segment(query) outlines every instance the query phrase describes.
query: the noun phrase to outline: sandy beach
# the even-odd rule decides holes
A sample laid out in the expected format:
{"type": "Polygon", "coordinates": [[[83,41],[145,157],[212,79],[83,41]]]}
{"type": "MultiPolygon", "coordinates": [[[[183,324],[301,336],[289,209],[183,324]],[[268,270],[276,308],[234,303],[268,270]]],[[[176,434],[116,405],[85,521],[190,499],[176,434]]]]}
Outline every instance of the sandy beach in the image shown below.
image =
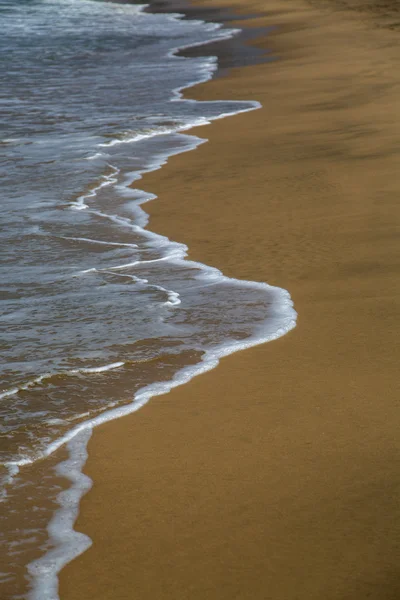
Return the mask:
{"type": "Polygon", "coordinates": [[[231,68],[224,76],[187,91],[186,96],[200,100],[232,99],[261,101],[262,109],[218,121],[190,132],[209,141],[194,151],[173,157],[161,170],[145,176],[140,185],[159,197],[146,206],[151,217],[149,228],[188,245],[190,258],[219,268],[228,276],[271,283],[289,290],[299,316],[297,328],[283,338],[225,358],[217,368],[152,401],[139,412],[96,429],[89,444],[89,459],[85,470],[95,484],[83,500],[76,528],[92,537],[93,546],[60,573],[61,600],[169,600],[214,598],[220,600],[394,600],[400,598],[400,476],[398,315],[400,311],[399,249],[400,41],[394,3],[371,11],[372,2],[338,2],[308,3],[302,0],[221,1],[239,13],[264,15],[234,23],[237,27],[274,29],[251,43],[269,52],[270,62],[231,68]]]}

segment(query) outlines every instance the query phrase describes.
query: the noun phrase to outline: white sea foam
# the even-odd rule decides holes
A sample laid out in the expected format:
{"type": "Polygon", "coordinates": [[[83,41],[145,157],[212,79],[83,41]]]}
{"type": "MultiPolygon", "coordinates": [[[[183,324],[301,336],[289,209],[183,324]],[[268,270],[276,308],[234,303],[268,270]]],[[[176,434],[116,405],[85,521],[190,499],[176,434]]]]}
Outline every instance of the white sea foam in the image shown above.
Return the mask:
{"type": "Polygon", "coordinates": [[[114,139],[107,142],[98,143],[98,146],[103,147],[110,147],[122,144],[129,144],[143,140],[163,135],[167,135],[188,130],[196,126],[207,124],[209,121],[203,117],[199,117],[186,123],[179,124],[178,122],[175,126],[166,127],[168,126],[159,126],[155,125],[154,129],[149,128],[147,132],[136,133],[128,132],[122,137],[119,139],[114,139]]]}
{"type": "Polygon", "coordinates": [[[149,280],[128,274],[116,273],[112,271],[104,270],[101,272],[105,273],[112,274],[111,275],[130,279],[138,283],[147,284],[149,280]]]}
{"type": "Polygon", "coordinates": [[[119,172],[120,172],[118,168],[112,165],[108,165],[113,171],[113,173],[109,175],[103,175],[102,177],[103,181],[98,185],[92,189],[87,193],[79,197],[75,201],[70,204],[71,208],[77,210],[81,210],[89,208],[86,201],[96,197],[97,193],[104,187],[109,186],[117,182],[117,176],[119,172]]]}
{"type": "Polygon", "coordinates": [[[167,305],[176,306],[182,303],[181,302],[181,301],[179,293],[172,291],[168,291],[167,289],[168,297],[168,301],[164,303],[167,305]]]}
{"type": "MultiPolygon", "coordinates": [[[[164,261],[171,261],[175,258],[182,257],[182,252],[177,252],[160,258],[147,260],[138,260],[123,264],[120,265],[110,266],[104,269],[98,269],[93,267],[80,271],[79,270],[79,274],[84,274],[92,272],[102,272],[122,270],[124,269],[147,264],[156,263],[164,261]]],[[[103,213],[97,212],[98,216],[103,213]]],[[[186,256],[186,245],[184,251],[186,256]]]]}
{"type": "MultiPolygon", "coordinates": [[[[88,428],[92,428],[104,423],[126,415],[136,411],[148,402],[152,397],[168,393],[172,389],[189,381],[194,377],[215,368],[218,364],[220,359],[231,354],[281,337],[294,328],[296,324],[296,315],[290,295],[286,290],[263,283],[258,283],[228,278],[220,274],[221,281],[234,282],[247,287],[255,287],[268,291],[275,300],[274,308],[271,316],[260,329],[247,339],[239,341],[231,341],[217,345],[213,348],[205,351],[199,364],[186,366],[168,382],[158,382],[145,387],[135,394],[132,403],[109,410],[89,420],[79,424],[69,431],[65,435],[51,443],[41,455],[41,457],[47,457],[63,445],[71,441],[81,432],[88,428]]],[[[35,458],[23,458],[23,459],[6,463],[7,467],[11,470],[34,462],[35,458]]],[[[98,368],[96,369],[75,370],[75,372],[99,372],[106,369],[98,368]]],[[[120,368],[125,363],[114,363],[107,368],[120,368]]]]}
{"type": "MultiPolygon", "coordinates": [[[[83,373],[89,374],[103,372],[118,368],[124,365],[124,362],[119,361],[114,363],[103,365],[97,367],[81,368],[60,371],[58,372],[46,373],[11,388],[0,392],[0,400],[7,397],[17,394],[22,391],[26,391],[43,382],[57,376],[74,376],[83,373]]],[[[7,463],[8,465],[15,464],[28,464],[35,461],[33,459],[26,462],[26,461],[19,463],[7,463]]]]}
{"type": "Polygon", "coordinates": [[[19,471],[19,465],[7,465],[6,468],[6,472],[0,479],[0,502],[4,502],[7,496],[7,488],[13,481],[15,477],[19,471]]]}
{"type": "Polygon", "coordinates": [[[108,273],[114,276],[118,276],[124,278],[128,278],[138,283],[144,284],[151,288],[156,289],[166,294],[168,299],[164,304],[165,305],[175,306],[180,304],[181,302],[179,293],[172,290],[170,290],[159,285],[149,283],[148,279],[141,278],[133,275],[122,274],[107,270],[102,270],[103,273],[108,273]]]}
{"type": "Polygon", "coordinates": [[[80,498],[90,489],[92,483],[91,479],[82,473],[87,457],[87,445],[92,431],[90,427],[86,427],[68,444],[69,458],[56,466],[56,474],[71,481],[71,487],[58,495],[57,500],[60,507],[55,513],[48,526],[49,539],[53,547],[41,557],[28,565],[28,572],[31,578],[32,586],[28,596],[29,600],[58,600],[58,573],[67,563],[90,547],[92,541],[87,535],[74,531],[74,524],[78,515],[80,498]]]}
{"type": "Polygon", "coordinates": [[[104,154],[100,152],[95,153],[95,154],[85,158],[87,159],[85,160],[95,160],[104,156],[104,154]]]}
{"type": "MultiPolygon", "coordinates": [[[[243,109],[239,109],[234,112],[224,113],[209,118],[203,117],[197,117],[185,123],[178,123],[174,126],[158,126],[146,132],[127,133],[121,138],[99,143],[98,147],[110,147],[122,144],[129,144],[153,137],[167,135],[174,133],[183,132],[199,126],[208,125],[213,121],[232,115],[250,111],[261,107],[260,103],[256,101],[235,101],[236,105],[247,105],[243,109]]],[[[208,59],[204,59],[201,75],[184,86],[175,88],[172,96],[171,101],[178,101],[182,99],[184,90],[209,80],[218,67],[217,62],[217,57],[208,57],[208,59]]],[[[209,38],[211,39],[173,48],[168,52],[168,56],[185,60],[184,58],[177,56],[180,51],[194,47],[207,45],[208,43],[215,42],[215,38],[209,38]]],[[[241,29],[230,29],[225,32],[220,34],[217,39],[220,40],[228,39],[240,33],[241,29]]],[[[213,31],[220,29],[223,25],[208,23],[208,30],[213,31]]],[[[103,153],[97,153],[87,159],[93,159],[101,157],[103,153]]],[[[180,14],[169,15],[172,19],[183,18],[180,14]]],[[[188,99],[184,101],[188,103],[196,103],[196,100],[188,99]]],[[[85,208],[80,203],[76,208],[85,208]]],[[[198,21],[199,25],[205,23],[202,21],[198,21]]],[[[210,100],[209,104],[214,103],[210,100]]],[[[219,101],[214,102],[218,104],[219,101]]]]}
{"type": "MultiPolygon", "coordinates": [[[[276,339],[295,327],[296,315],[289,293],[285,290],[264,284],[227,278],[218,269],[187,260],[187,247],[183,244],[169,242],[174,248],[174,252],[157,259],[145,261],[135,261],[106,268],[103,272],[113,272],[148,263],[166,261],[186,267],[190,265],[199,268],[197,279],[204,281],[204,285],[214,285],[218,281],[249,288],[265,290],[271,297],[271,308],[268,319],[253,335],[242,341],[228,341],[206,350],[198,364],[184,367],[168,382],[159,382],[146,386],[136,393],[130,404],[112,408],[94,418],[78,424],[60,438],[52,442],[42,454],[46,457],[66,443],[70,459],[58,465],[57,474],[71,479],[72,487],[58,496],[59,507],[49,525],[49,536],[54,548],[28,566],[32,582],[31,600],[58,600],[58,573],[63,566],[84,551],[92,543],[88,537],[76,532],[73,528],[82,495],[90,488],[91,482],[82,472],[87,456],[86,446],[93,428],[101,424],[134,412],[147,403],[152,397],[168,393],[172,389],[186,383],[196,376],[215,368],[221,358],[234,352],[276,339]]],[[[139,232],[146,236],[157,245],[164,246],[167,239],[144,229],[148,219],[143,209],[136,203],[135,210],[138,220],[134,223],[128,218],[103,213],[90,204],[102,187],[118,183],[119,169],[109,166],[114,170],[95,188],[72,203],[72,208],[84,210],[139,232]]],[[[232,111],[210,119],[200,118],[176,128],[162,129],[102,144],[106,146],[134,142],[144,138],[187,130],[196,125],[206,124],[215,119],[233,115],[232,111]]],[[[209,79],[216,67],[215,60],[210,59],[205,65],[201,77],[184,87],[175,89],[173,100],[181,99],[183,89],[209,79]]],[[[90,374],[124,366],[123,361],[104,366],[74,370],[66,374],[82,372],[90,374]]],[[[181,301],[178,292],[154,285],[167,294],[167,305],[178,306],[181,301]]],[[[25,458],[7,463],[11,478],[20,467],[30,463],[32,459],[25,458]]],[[[0,398],[40,382],[52,374],[45,374],[19,388],[3,391],[0,398]]],[[[171,153],[163,157],[150,168],[135,174],[136,180],[146,172],[160,168],[171,153]]],[[[258,102],[245,102],[242,109],[238,109],[236,113],[245,112],[261,107],[258,102]]],[[[193,137],[190,150],[204,141],[193,137]]],[[[153,199],[154,195],[144,194],[141,204],[153,199]]],[[[81,275],[97,271],[94,267],[80,272],[81,275]]],[[[129,275],[133,279],[147,284],[146,280],[129,275]]],[[[100,158],[102,154],[98,153],[88,159],[100,158]]],[[[176,48],[170,52],[175,55],[181,48],[176,48]]],[[[206,41],[186,46],[204,45],[206,41]]],[[[231,37],[232,31],[220,37],[231,37]]],[[[208,26],[215,30],[220,26],[208,26]]]]}
{"type": "Polygon", "coordinates": [[[81,241],[93,244],[113,246],[120,247],[129,247],[136,248],[139,246],[133,243],[111,242],[107,241],[88,238],[83,237],[63,236],[56,236],[62,239],[77,241],[81,241]]]}
{"type": "Polygon", "coordinates": [[[120,367],[124,365],[125,363],[121,361],[110,364],[98,367],[86,368],[77,369],[73,370],[70,372],[71,374],[86,373],[98,373],[107,371],[115,369],[120,367]]]}
{"type": "MultiPolygon", "coordinates": [[[[91,480],[81,473],[87,457],[86,445],[93,428],[99,425],[135,412],[156,396],[166,394],[174,388],[186,383],[196,376],[211,370],[217,366],[221,358],[233,353],[279,338],[295,327],[296,321],[296,314],[289,294],[286,290],[263,283],[229,279],[211,267],[214,277],[219,273],[219,280],[235,282],[243,286],[264,289],[270,294],[275,302],[272,314],[262,327],[246,340],[226,342],[206,351],[198,364],[183,368],[168,382],[157,382],[142,388],[134,397],[130,404],[113,408],[92,419],[77,425],[61,438],[49,445],[43,455],[49,455],[67,442],[70,458],[59,466],[58,474],[68,477],[73,483],[69,491],[61,493],[58,498],[60,508],[54,516],[49,526],[50,541],[56,546],[38,560],[29,564],[29,572],[32,578],[33,585],[29,600],[58,600],[58,574],[62,567],[87,549],[92,544],[89,537],[74,531],[73,527],[78,513],[80,498],[90,488],[91,480]]],[[[19,467],[29,463],[29,459],[8,463],[9,473],[16,473],[19,467]]],[[[119,368],[124,363],[115,363],[108,368],[119,368]]],[[[88,373],[103,370],[98,368],[83,371],[88,373]]],[[[203,268],[202,263],[194,263],[203,268]]]]}

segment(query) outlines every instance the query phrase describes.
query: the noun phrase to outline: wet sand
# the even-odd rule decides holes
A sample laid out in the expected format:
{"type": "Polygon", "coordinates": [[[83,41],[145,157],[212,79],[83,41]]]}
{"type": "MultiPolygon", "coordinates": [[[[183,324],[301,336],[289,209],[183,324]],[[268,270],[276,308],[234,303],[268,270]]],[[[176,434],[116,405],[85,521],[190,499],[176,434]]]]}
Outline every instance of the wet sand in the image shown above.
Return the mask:
{"type": "Polygon", "coordinates": [[[190,90],[187,95],[202,100],[222,98],[260,100],[263,109],[219,121],[191,132],[210,141],[194,151],[173,158],[163,169],[144,178],[142,187],[160,196],[148,206],[151,229],[188,244],[191,258],[213,265],[234,277],[264,281],[289,289],[299,315],[297,328],[284,338],[228,357],[214,370],[165,396],[156,398],[139,412],[96,429],[90,444],[86,471],[94,481],[93,490],[84,498],[77,527],[92,537],[94,546],[61,572],[61,600],[205,599],[274,600],[394,600],[400,598],[400,506],[399,345],[397,327],[400,308],[399,252],[400,124],[400,33],[384,26],[376,13],[340,10],[336,1],[319,8],[299,0],[246,1],[246,13],[265,11],[265,17],[244,21],[243,27],[277,27],[256,45],[273,51],[274,62],[230,69],[226,76],[190,90]]]}

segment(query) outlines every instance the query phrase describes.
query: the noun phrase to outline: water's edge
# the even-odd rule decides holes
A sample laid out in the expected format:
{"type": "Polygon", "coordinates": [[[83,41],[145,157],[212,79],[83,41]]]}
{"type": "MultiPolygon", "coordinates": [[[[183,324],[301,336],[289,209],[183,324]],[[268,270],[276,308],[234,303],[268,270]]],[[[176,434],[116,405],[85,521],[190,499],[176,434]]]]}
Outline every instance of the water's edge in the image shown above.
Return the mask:
{"type": "MultiPolygon", "coordinates": [[[[276,339],[287,333],[296,326],[296,314],[288,291],[262,283],[238,280],[226,277],[218,270],[186,259],[187,247],[183,244],[176,244],[180,251],[173,260],[176,262],[195,265],[212,273],[219,279],[254,288],[262,288],[268,291],[273,299],[272,313],[278,324],[272,332],[269,328],[261,328],[244,341],[238,341],[221,344],[204,353],[200,363],[183,368],[170,382],[154,383],[143,388],[136,394],[130,404],[110,410],[71,429],[66,435],[52,443],[47,449],[43,456],[50,455],[63,445],[67,445],[69,458],[56,466],[56,474],[71,481],[71,488],[58,494],[57,501],[60,508],[56,511],[47,528],[50,541],[53,547],[40,558],[30,563],[28,569],[31,580],[30,600],[58,600],[58,574],[63,567],[84,552],[93,543],[87,536],[74,530],[74,525],[79,512],[79,503],[84,494],[90,489],[92,482],[83,472],[87,457],[87,446],[94,427],[136,411],[147,403],[152,397],[168,393],[172,389],[188,382],[193,378],[216,367],[221,358],[240,350],[276,339]]],[[[207,77],[175,90],[172,100],[180,98],[183,89],[187,89],[212,78],[213,73],[209,73],[207,77]]],[[[156,170],[162,167],[173,153],[170,153],[150,168],[136,174],[135,179],[140,178],[144,173],[156,170]]],[[[32,461],[23,460],[7,464],[11,478],[20,467],[32,461]]],[[[193,149],[205,141],[190,135],[193,145],[178,152],[185,152],[193,149]]],[[[233,114],[262,108],[258,102],[254,102],[252,108],[248,108],[249,102],[245,102],[246,107],[233,114]]],[[[207,45],[207,41],[177,48],[171,51],[171,55],[196,45],[207,45]]],[[[149,218],[140,206],[141,217],[140,221],[144,228],[149,218]]],[[[142,205],[156,196],[149,194],[143,194],[142,205]]],[[[217,118],[224,118],[234,113],[220,114],[217,118]]],[[[206,120],[189,127],[210,123],[206,120]]],[[[108,365],[107,368],[118,368],[118,365],[108,365]]],[[[158,235],[147,232],[149,236],[158,235]]],[[[227,39],[234,34],[228,33],[227,39]]],[[[131,186],[132,180],[126,186],[131,186]]],[[[80,208],[85,209],[84,203],[80,208]]]]}

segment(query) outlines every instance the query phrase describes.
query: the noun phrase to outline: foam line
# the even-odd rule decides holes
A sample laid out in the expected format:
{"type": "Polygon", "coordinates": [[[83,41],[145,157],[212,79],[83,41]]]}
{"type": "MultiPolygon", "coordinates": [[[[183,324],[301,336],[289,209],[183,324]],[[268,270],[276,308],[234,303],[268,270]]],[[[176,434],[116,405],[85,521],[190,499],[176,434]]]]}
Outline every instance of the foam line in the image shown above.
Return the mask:
{"type": "Polygon", "coordinates": [[[196,126],[204,125],[210,123],[205,117],[197,117],[193,121],[180,125],[177,124],[175,127],[160,127],[146,133],[140,133],[134,134],[130,137],[120,139],[116,139],[106,142],[99,143],[98,146],[103,147],[110,147],[122,144],[128,144],[155,137],[162,135],[167,135],[188,130],[196,126]]]}
{"type": "MultiPolygon", "coordinates": [[[[187,123],[173,127],[167,127],[154,130],[147,133],[139,133],[123,139],[115,139],[108,142],[99,143],[98,146],[103,147],[110,147],[121,144],[132,143],[162,135],[187,131],[195,127],[207,125],[215,120],[261,108],[261,104],[257,101],[235,101],[235,104],[242,104],[247,106],[245,108],[211,117],[198,117],[187,123]]],[[[217,68],[217,57],[209,57],[207,65],[208,69],[203,69],[203,74],[198,78],[182,86],[175,88],[172,92],[172,96],[171,101],[178,101],[182,100],[184,90],[209,80],[217,68]]],[[[212,38],[206,40],[176,47],[170,50],[167,54],[170,58],[174,58],[178,60],[186,60],[182,57],[178,56],[179,52],[194,47],[206,45],[213,42],[231,38],[238,34],[242,30],[230,28],[223,33],[216,39],[212,38]]],[[[217,23],[213,24],[209,22],[210,30],[220,29],[222,25],[217,23]],[[210,26],[215,24],[215,28],[210,26]]],[[[185,16],[177,13],[169,16],[173,19],[179,19],[185,16]]],[[[197,101],[192,99],[185,99],[185,103],[197,103],[197,101]]],[[[217,104],[221,101],[208,101],[209,105],[213,103],[217,104]]],[[[99,157],[98,153],[88,159],[99,157]]],[[[204,24],[204,21],[198,20],[198,24],[204,24]]]]}
{"type": "MultiPolygon", "coordinates": [[[[188,248],[183,244],[176,244],[177,252],[152,261],[139,261],[108,268],[106,272],[120,270],[137,265],[166,260],[189,267],[193,266],[199,269],[198,279],[204,279],[209,286],[218,281],[236,283],[241,286],[263,289],[271,295],[273,312],[273,327],[270,320],[253,333],[251,337],[243,341],[229,341],[206,350],[198,364],[186,367],[174,375],[170,381],[153,383],[143,388],[135,394],[130,404],[114,407],[88,421],[79,423],[63,436],[49,445],[42,455],[49,456],[62,445],[67,444],[69,459],[58,466],[58,474],[69,478],[72,483],[71,489],[58,495],[60,507],[49,524],[49,536],[55,547],[38,560],[29,564],[29,572],[32,579],[32,590],[28,600],[58,600],[58,573],[64,565],[84,551],[92,543],[88,537],[74,531],[73,527],[78,511],[80,498],[90,488],[91,482],[82,472],[87,456],[86,446],[94,427],[137,411],[153,397],[167,393],[174,388],[187,383],[196,376],[215,368],[221,358],[237,351],[279,338],[295,327],[296,315],[289,293],[285,290],[264,284],[227,278],[217,269],[195,262],[185,260],[188,248]]],[[[94,197],[99,189],[113,182],[107,181],[102,183],[87,194],[78,198],[73,207],[87,210],[92,213],[112,220],[123,226],[127,226],[158,242],[166,239],[144,229],[128,219],[102,213],[88,208],[85,200],[94,197]]],[[[172,101],[182,98],[182,90],[201,82],[210,79],[215,68],[215,61],[209,61],[201,77],[185,86],[174,90],[172,101]]],[[[34,459],[22,459],[7,463],[10,474],[23,465],[29,464],[34,459]]],[[[235,113],[247,112],[261,107],[259,102],[243,102],[243,109],[238,109],[235,113]]],[[[163,289],[168,295],[168,301],[172,306],[180,301],[178,293],[163,289]]],[[[136,179],[141,177],[143,173],[158,169],[164,164],[163,157],[156,165],[135,175],[136,179]]],[[[176,48],[170,52],[171,56],[183,49],[207,43],[215,39],[176,48]]],[[[209,119],[200,119],[202,124],[234,114],[230,111],[209,119]]],[[[139,137],[135,137],[130,140],[119,140],[104,145],[112,145],[137,141],[139,137]]],[[[230,30],[218,39],[228,38],[235,34],[236,30],[230,30]]],[[[144,222],[144,211],[138,206],[136,210],[144,222]]],[[[193,138],[191,150],[199,144],[200,140],[193,138]]],[[[189,129],[195,124],[191,123],[183,126],[180,130],[189,129]]],[[[143,203],[155,197],[146,194],[143,203]]],[[[116,368],[124,363],[115,363],[107,367],[116,368]]],[[[80,273],[96,272],[96,269],[89,269],[80,273]]],[[[155,132],[154,135],[161,135],[167,132],[155,132]]],[[[187,60],[180,57],[174,56],[178,60],[187,60]]],[[[181,14],[172,18],[182,18],[181,14]]],[[[185,102],[196,102],[194,99],[185,102]]],[[[215,25],[214,30],[220,26],[215,25]]],[[[86,369],[88,373],[93,371],[86,369]]]]}
{"type": "MultiPolygon", "coordinates": [[[[215,281],[207,285],[212,285],[219,281],[235,282],[242,286],[261,287],[265,286],[270,290],[275,289],[285,293],[290,298],[288,292],[279,288],[273,288],[266,284],[227,278],[216,268],[207,266],[201,263],[185,260],[188,250],[186,244],[174,243],[177,250],[173,253],[154,260],[135,261],[102,269],[91,268],[78,272],[84,274],[92,272],[104,272],[120,270],[144,264],[154,263],[168,260],[175,263],[186,267],[190,265],[198,268],[204,274],[197,277],[215,281]]],[[[165,240],[172,243],[166,238],[143,228],[133,223],[129,218],[110,215],[90,208],[88,212],[110,220],[139,232],[151,239],[159,240],[165,240]]],[[[113,170],[113,174],[102,176],[105,180],[87,194],[78,198],[77,202],[82,202],[81,208],[88,208],[87,205],[83,206],[83,198],[94,197],[100,188],[117,182],[115,175],[121,171],[113,165],[107,165],[113,170]]],[[[57,374],[56,373],[42,375],[23,385],[0,393],[0,398],[15,394],[57,374]]],[[[165,153],[159,158],[157,163],[146,169],[135,172],[134,179],[141,179],[144,174],[159,169],[172,153],[165,153]]],[[[213,120],[256,109],[262,107],[259,102],[243,101],[247,108],[228,113],[224,113],[211,119],[213,120]],[[248,107],[249,103],[253,106],[248,107]]],[[[51,444],[43,455],[49,455],[70,439],[78,432],[73,429],[70,433],[51,444]]],[[[116,365],[108,365],[98,368],[89,368],[85,371],[77,369],[69,372],[63,372],[62,375],[71,375],[81,372],[98,372],[97,369],[104,370],[125,364],[114,363],[116,365]]],[[[143,197],[136,208],[136,212],[148,217],[140,205],[154,199],[154,195],[143,192],[143,197]]],[[[170,295],[166,304],[176,305],[181,302],[177,293],[157,286],[163,291],[170,295]]],[[[178,47],[171,51],[171,55],[175,55],[180,50],[194,46],[207,44],[208,40],[203,42],[178,47]]],[[[15,465],[20,466],[31,463],[33,459],[23,459],[8,463],[9,467],[15,465]]],[[[188,150],[195,148],[200,143],[206,141],[191,135],[192,145],[188,150]]],[[[196,81],[174,91],[174,97],[179,97],[180,91],[200,82],[196,81]]],[[[203,125],[210,122],[206,119],[201,119],[203,125]]],[[[296,318],[294,309],[292,307],[294,323],[296,318]]],[[[226,38],[231,37],[231,33],[227,32],[226,38]]],[[[263,343],[262,339],[256,343],[263,343]]],[[[235,104],[241,103],[235,100],[235,104]]],[[[193,126],[188,124],[188,128],[193,126]]],[[[279,333],[278,337],[284,333],[279,333]]],[[[180,18],[181,14],[176,16],[180,18]]]]}
{"type": "Polygon", "coordinates": [[[121,361],[114,363],[107,365],[106,365],[99,367],[85,368],[77,369],[70,371],[70,374],[89,373],[99,373],[115,369],[120,367],[124,365],[125,363],[121,361]]]}
{"type": "Polygon", "coordinates": [[[100,158],[104,156],[104,154],[100,152],[97,153],[88,157],[86,157],[86,160],[94,160],[98,158],[100,158]]]}
{"type": "Polygon", "coordinates": [[[7,472],[0,479],[0,502],[4,502],[8,494],[7,491],[7,486],[13,482],[14,478],[19,472],[19,465],[10,465],[6,467],[7,472]]]}
{"type": "MultiPolygon", "coordinates": [[[[104,423],[126,415],[136,411],[147,403],[152,397],[168,393],[172,389],[189,381],[195,376],[208,371],[216,367],[220,359],[238,351],[277,339],[292,330],[296,324],[296,315],[290,295],[286,290],[263,283],[258,283],[233,279],[221,275],[222,279],[231,282],[236,282],[249,287],[263,288],[276,297],[274,317],[278,324],[275,330],[269,331],[270,323],[264,325],[265,331],[260,330],[245,340],[239,341],[233,341],[215,346],[212,350],[206,350],[199,364],[184,368],[174,376],[170,382],[163,382],[152,384],[141,389],[134,397],[132,403],[109,410],[85,422],[81,423],[73,428],[63,436],[51,443],[41,454],[41,458],[48,456],[66,443],[70,441],[79,433],[87,428],[92,428],[104,423]]],[[[25,458],[5,463],[6,468],[20,467],[35,462],[36,458],[25,458]]],[[[114,363],[111,367],[117,368],[118,363],[114,363]]]]}
{"type": "Polygon", "coordinates": [[[81,237],[63,236],[52,236],[57,238],[75,241],[81,241],[90,243],[94,244],[105,245],[120,247],[127,247],[138,248],[138,245],[133,243],[111,242],[100,240],[88,238],[81,237]]]}
{"type": "Polygon", "coordinates": [[[130,279],[138,283],[147,284],[148,284],[148,280],[146,279],[137,277],[137,276],[113,272],[113,271],[104,270],[101,272],[107,273],[111,275],[130,279]]]}
{"type": "Polygon", "coordinates": [[[32,379],[25,383],[10,389],[4,391],[0,393],[0,400],[6,397],[14,395],[24,390],[24,391],[28,390],[35,385],[41,383],[44,379],[49,378],[54,374],[46,373],[32,379]]]}
{"type": "Polygon", "coordinates": [[[85,270],[79,271],[79,274],[84,274],[92,272],[99,272],[119,270],[145,264],[155,263],[168,260],[172,260],[177,254],[172,254],[157,259],[145,260],[137,260],[132,262],[114,266],[110,266],[105,269],[98,269],[93,267],[85,270]]]}
{"type": "Polygon", "coordinates": [[[92,431],[90,427],[86,427],[68,444],[69,458],[65,461],[58,464],[55,470],[58,476],[63,477],[71,481],[71,487],[67,490],[61,492],[57,497],[57,501],[60,507],[55,513],[48,526],[49,539],[53,547],[41,557],[28,565],[28,572],[31,579],[32,586],[28,596],[29,600],[55,600],[59,599],[58,590],[58,573],[65,565],[91,546],[92,542],[88,536],[74,530],[74,524],[78,515],[80,499],[92,487],[92,480],[83,474],[82,470],[87,460],[87,444],[90,438],[92,431]]]}
{"type": "Polygon", "coordinates": [[[142,229],[135,224],[129,219],[126,217],[122,217],[115,215],[109,215],[100,211],[93,209],[89,209],[90,214],[93,214],[112,221],[122,226],[127,227],[134,231],[138,231],[142,229]]]}
{"type": "Polygon", "coordinates": [[[175,306],[181,304],[180,295],[179,293],[174,291],[155,284],[150,283],[147,279],[140,278],[132,275],[123,274],[119,273],[115,273],[112,271],[102,270],[102,272],[121,277],[128,278],[138,283],[147,284],[149,288],[153,288],[163,292],[167,294],[168,300],[163,304],[166,305],[175,306]]]}
{"type": "MultiPolygon", "coordinates": [[[[43,374],[24,383],[4,391],[0,393],[0,400],[9,396],[15,395],[22,391],[26,391],[48,379],[50,379],[56,376],[73,376],[82,373],[99,373],[118,368],[126,364],[122,361],[96,367],[80,368],[64,371],[43,374]]],[[[19,464],[27,464],[26,462],[19,464]]]]}
{"type": "Polygon", "coordinates": [[[71,208],[78,210],[83,210],[89,208],[85,201],[86,200],[96,197],[98,191],[104,187],[111,185],[117,182],[118,180],[116,176],[121,171],[116,167],[112,165],[108,165],[114,172],[109,175],[104,175],[101,177],[105,180],[95,187],[86,194],[78,197],[76,201],[70,203],[71,208]]]}

